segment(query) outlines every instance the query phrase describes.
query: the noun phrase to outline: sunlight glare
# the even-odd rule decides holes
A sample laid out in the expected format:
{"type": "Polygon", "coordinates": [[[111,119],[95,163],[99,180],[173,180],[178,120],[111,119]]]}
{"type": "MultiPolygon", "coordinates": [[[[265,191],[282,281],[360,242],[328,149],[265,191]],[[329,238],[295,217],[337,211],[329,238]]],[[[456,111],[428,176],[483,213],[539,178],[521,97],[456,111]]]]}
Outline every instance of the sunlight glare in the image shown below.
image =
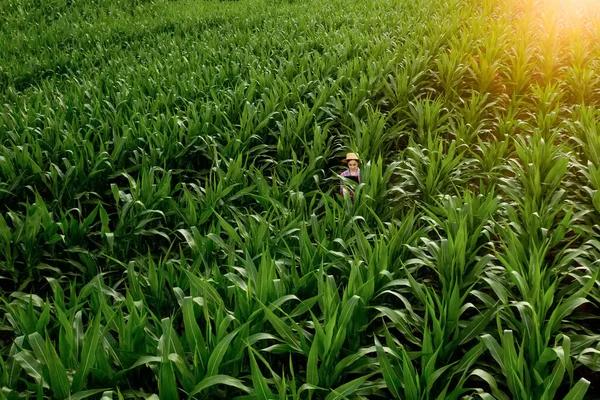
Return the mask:
{"type": "Polygon", "coordinates": [[[560,31],[569,31],[573,32],[577,31],[582,34],[587,31],[594,30],[593,26],[597,27],[600,20],[600,0],[540,0],[538,4],[540,10],[544,12],[553,15],[560,31]]]}
{"type": "Polygon", "coordinates": [[[542,0],[541,2],[545,4],[545,8],[554,8],[558,13],[573,14],[590,13],[597,14],[600,9],[600,1],[596,0],[542,0]]]}

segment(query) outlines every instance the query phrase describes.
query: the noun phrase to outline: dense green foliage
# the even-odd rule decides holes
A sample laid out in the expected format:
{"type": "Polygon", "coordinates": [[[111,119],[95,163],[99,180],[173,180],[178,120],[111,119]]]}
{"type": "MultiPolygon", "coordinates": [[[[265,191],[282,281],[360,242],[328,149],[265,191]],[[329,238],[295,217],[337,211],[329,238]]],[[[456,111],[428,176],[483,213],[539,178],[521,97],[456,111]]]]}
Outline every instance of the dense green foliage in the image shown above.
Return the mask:
{"type": "Polygon", "coordinates": [[[41,398],[367,399],[585,399],[600,389],[599,261],[600,245],[600,12],[593,2],[570,0],[366,0],[301,1],[243,0],[233,2],[190,0],[0,0],[0,389],[0,399],[41,398]],[[362,181],[353,200],[338,195],[341,157],[348,151],[360,152],[362,181]]]}

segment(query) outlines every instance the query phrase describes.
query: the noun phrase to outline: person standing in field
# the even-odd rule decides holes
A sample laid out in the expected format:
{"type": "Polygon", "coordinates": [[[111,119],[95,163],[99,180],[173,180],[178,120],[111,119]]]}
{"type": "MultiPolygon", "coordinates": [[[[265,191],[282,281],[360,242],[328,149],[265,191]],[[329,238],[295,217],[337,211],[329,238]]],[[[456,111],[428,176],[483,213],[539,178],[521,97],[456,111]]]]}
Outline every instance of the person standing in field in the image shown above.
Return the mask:
{"type": "MultiPolygon", "coordinates": [[[[360,184],[360,177],[359,158],[356,153],[347,153],[346,158],[341,162],[348,163],[348,169],[341,174],[342,177],[353,180],[360,184]]],[[[344,197],[344,186],[342,182],[340,185],[340,194],[344,197]]],[[[354,199],[354,192],[350,191],[351,198],[354,199]]]]}

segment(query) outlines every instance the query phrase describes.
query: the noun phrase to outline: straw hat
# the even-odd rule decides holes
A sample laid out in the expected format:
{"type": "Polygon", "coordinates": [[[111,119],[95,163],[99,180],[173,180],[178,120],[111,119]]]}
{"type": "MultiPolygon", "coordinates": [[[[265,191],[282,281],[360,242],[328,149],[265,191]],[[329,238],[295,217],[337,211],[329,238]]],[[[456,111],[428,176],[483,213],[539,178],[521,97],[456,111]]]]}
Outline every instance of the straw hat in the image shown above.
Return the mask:
{"type": "Polygon", "coordinates": [[[347,153],[346,156],[347,157],[343,160],[341,160],[345,163],[346,163],[351,160],[354,160],[359,161],[359,158],[357,154],[355,153],[347,153]]]}

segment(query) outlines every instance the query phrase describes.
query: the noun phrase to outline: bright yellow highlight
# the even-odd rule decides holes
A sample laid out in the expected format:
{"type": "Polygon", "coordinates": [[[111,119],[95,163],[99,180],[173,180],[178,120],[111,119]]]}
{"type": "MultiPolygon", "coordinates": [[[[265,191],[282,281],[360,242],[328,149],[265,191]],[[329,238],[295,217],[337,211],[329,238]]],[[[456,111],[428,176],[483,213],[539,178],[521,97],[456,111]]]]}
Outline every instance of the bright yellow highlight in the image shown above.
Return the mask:
{"type": "Polygon", "coordinates": [[[570,13],[591,12],[595,10],[597,13],[600,9],[600,1],[596,0],[540,0],[538,5],[545,9],[550,8],[554,8],[556,11],[570,13]]]}
{"type": "Polygon", "coordinates": [[[535,13],[541,13],[545,22],[545,29],[556,30],[561,34],[580,36],[586,37],[595,36],[600,30],[600,0],[539,0],[533,2],[533,8],[535,13]],[[548,25],[554,25],[552,28],[548,25]]]}

